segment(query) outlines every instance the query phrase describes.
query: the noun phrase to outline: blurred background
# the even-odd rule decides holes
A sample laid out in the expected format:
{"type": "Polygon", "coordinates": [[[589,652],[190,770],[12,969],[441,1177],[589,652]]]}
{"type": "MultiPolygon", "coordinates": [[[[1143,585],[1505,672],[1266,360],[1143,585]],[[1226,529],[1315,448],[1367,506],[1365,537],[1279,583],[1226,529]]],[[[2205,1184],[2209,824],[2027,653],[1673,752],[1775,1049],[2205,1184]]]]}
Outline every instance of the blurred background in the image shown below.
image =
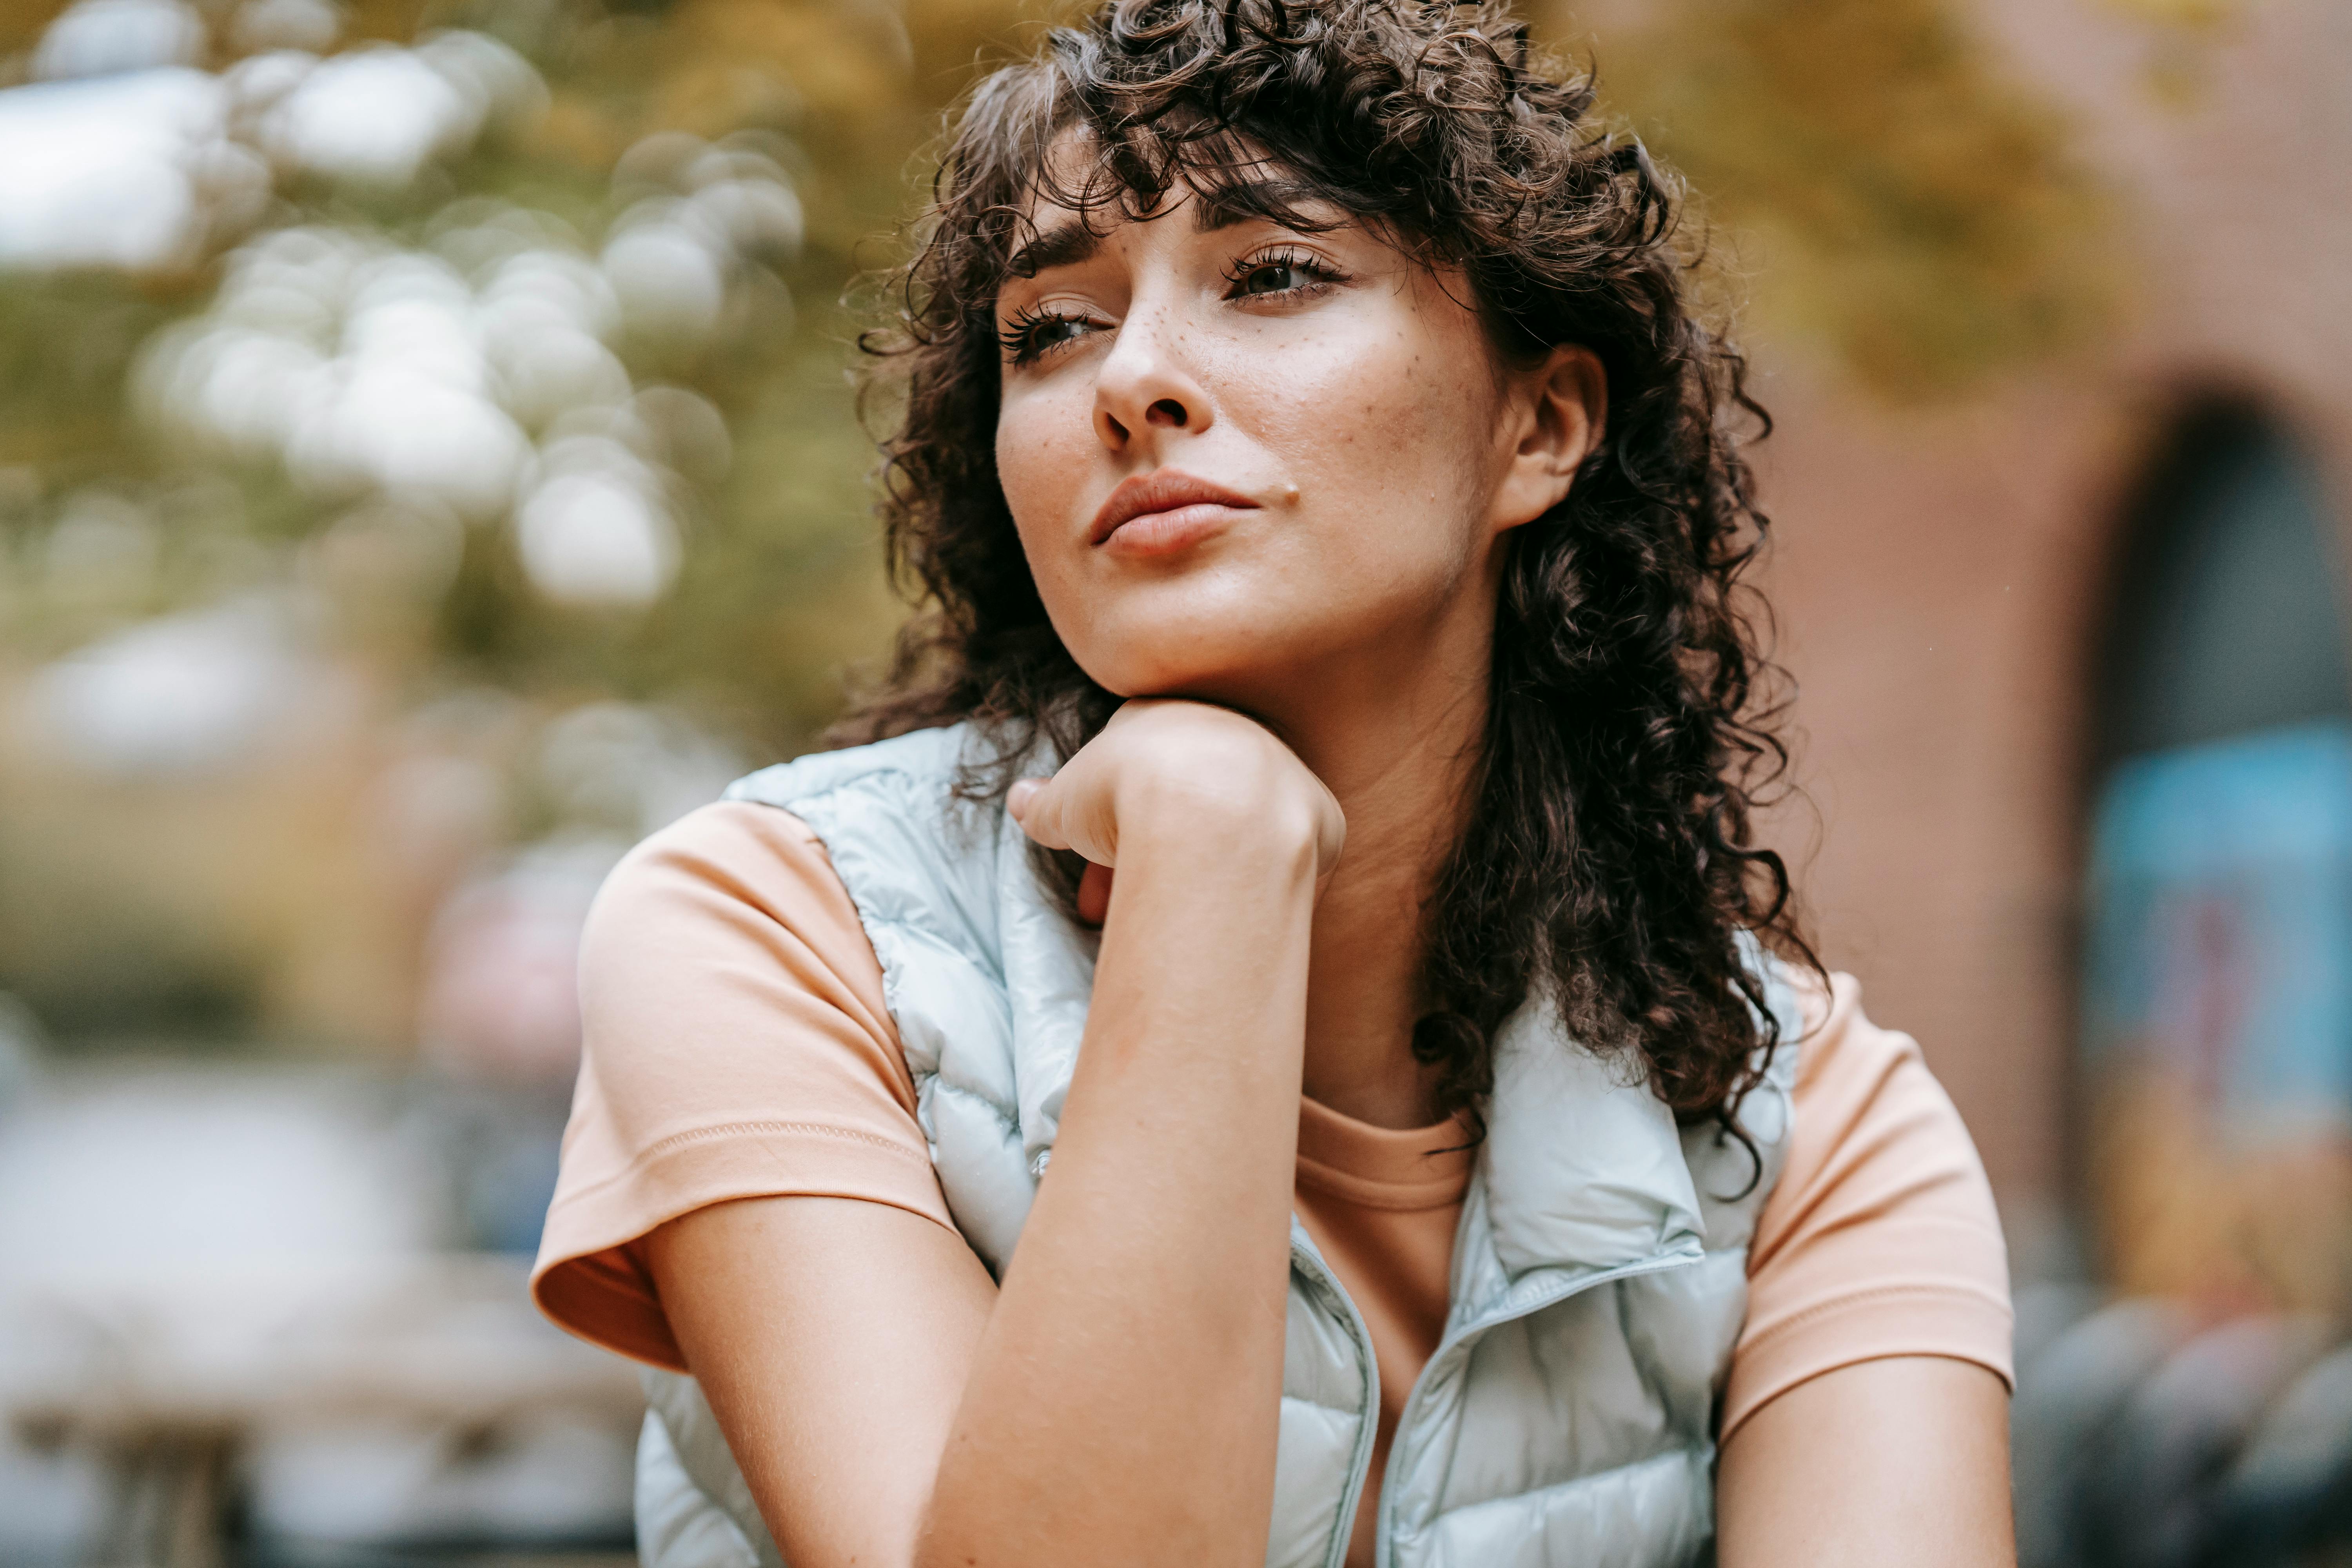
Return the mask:
{"type": "MultiPolygon", "coordinates": [[[[586,900],[619,853],[750,767],[805,750],[904,612],[883,579],[851,370],[859,276],[896,257],[943,105],[1070,5],[1009,0],[0,0],[0,1565],[626,1562],[635,1384],[625,1367],[541,1325],[522,1298],[577,1053],[572,956],[586,900]]],[[[1799,679],[1801,794],[1776,816],[1832,961],[1862,975],[1874,1016],[1916,1034],[1975,1131],[2001,1198],[2020,1290],[2019,1493],[2028,1565],[2352,1563],[2352,9],[2326,0],[1547,0],[1528,11],[1548,42],[1599,63],[1612,110],[1693,178],[1720,304],[1741,318],[1780,430],[1763,450],[1781,653],[1799,679]]]]}

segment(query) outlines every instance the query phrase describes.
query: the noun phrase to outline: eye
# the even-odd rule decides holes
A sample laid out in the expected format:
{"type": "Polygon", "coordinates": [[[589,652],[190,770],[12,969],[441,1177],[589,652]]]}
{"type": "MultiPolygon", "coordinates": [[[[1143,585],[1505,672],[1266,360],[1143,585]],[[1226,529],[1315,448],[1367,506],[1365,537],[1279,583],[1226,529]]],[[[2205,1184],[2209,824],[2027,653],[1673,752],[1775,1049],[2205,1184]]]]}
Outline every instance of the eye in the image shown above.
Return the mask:
{"type": "Polygon", "coordinates": [[[1017,312],[999,334],[1002,349],[1016,366],[1028,364],[1102,328],[1101,324],[1077,314],[1046,309],[1026,308],[1017,312]]]}
{"type": "Polygon", "coordinates": [[[1231,285],[1226,299],[1302,297],[1343,279],[1334,268],[1302,252],[1281,250],[1254,254],[1240,260],[1226,273],[1231,285]]]}

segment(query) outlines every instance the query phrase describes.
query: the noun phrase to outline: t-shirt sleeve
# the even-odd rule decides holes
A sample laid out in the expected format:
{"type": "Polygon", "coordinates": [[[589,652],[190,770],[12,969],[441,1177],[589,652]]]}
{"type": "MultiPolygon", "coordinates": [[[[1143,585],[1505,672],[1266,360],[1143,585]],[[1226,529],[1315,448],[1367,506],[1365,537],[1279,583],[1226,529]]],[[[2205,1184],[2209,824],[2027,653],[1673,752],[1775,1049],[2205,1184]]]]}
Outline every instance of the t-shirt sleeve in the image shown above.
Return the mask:
{"type": "Polygon", "coordinates": [[[1862,1014],[1857,983],[1839,973],[1828,996],[1812,990],[1794,1096],[1794,1121],[1784,1171],[1762,1211],[1749,1257],[1749,1309],[1729,1372],[1722,1425],[1724,1437],[1774,1397],[1822,1373],[1868,1360],[1915,1355],[1952,1357],[1983,1365],[2013,1384],[2006,1249],[1990,1189],[1966,1127],[1909,1037],[1875,1026],[1862,1014]]]}
{"type": "Polygon", "coordinates": [[[683,1371],[683,1360],[635,1245],[657,1226],[704,1205],[761,1195],[824,1195],[891,1204],[953,1227],[914,1111],[915,1093],[884,997],[883,975],[853,904],[812,830],[788,813],[755,803],[720,803],[695,812],[639,845],[612,873],[590,913],[580,958],[583,1055],[558,1179],[531,1285],[541,1309],[572,1332],[642,1361],[683,1371]]]}

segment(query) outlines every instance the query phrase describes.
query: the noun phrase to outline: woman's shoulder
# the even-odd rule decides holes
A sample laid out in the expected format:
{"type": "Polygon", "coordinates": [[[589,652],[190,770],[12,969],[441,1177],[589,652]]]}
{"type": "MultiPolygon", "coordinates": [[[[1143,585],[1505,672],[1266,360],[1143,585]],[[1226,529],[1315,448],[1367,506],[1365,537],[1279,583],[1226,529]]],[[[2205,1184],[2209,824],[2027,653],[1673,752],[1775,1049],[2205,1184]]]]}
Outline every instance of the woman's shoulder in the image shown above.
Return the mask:
{"type": "Polygon", "coordinates": [[[720,801],[690,813],[644,840],[613,870],[591,913],[579,961],[583,1061],[535,1286],[543,1309],[574,1332],[661,1366],[683,1365],[634,1245],[651,1229],[695,1208],[740,1198],[794,1195],[862,1198],[906,1208],[950,1226],[917,1116],[917,1094],[887,1005],[882,973],[853,905],[814,831],[793,813],[749,801],[720,801]]]}
{"type": "Polygon", "coordinates": [[[819,853],[867,916],[869,928],[913,925],[951,948],[971,953],[992,952],[1001,854],[1009,827],[1000,797],[975,798],[964,791],[973,763],[991,768],[998,762],[968,723],[909,732],[867,745],[814,754],[748,775],[728,790],[728,801],[784,811],[806,837],[794,859],[819,853]]]}
{"type": "Polygon", "coordinates": [[[1918,1042],[1911,1035],[1874,1023],[1863,1008],[1861,984],[1847,973],[1813,980],[1803,998],[1807,1024],[1792,1096],[1793,1125],[1785,1168],[1761,1215],[1751,1264],[1769,1268],[1783,1251],[1835,1250],[1852,1244],[1882,1261],[1899,1250],[1898,1235],[1958,1227],[1979,1241],[1988,1291],[2005,1292],[1999,1218],[1990,1184],[1964,1119],[1930,1069],[1918,1042]]]}
{"type": "Polygon", "coordinates": [[[599,895],[593,921],[710,918],[748,910],[796,920],[816,912],[856,929],[856,910],[833,862],[830,841],[837,839],[854,855],[879,821],[919,834],[953,815],[954,789],[970,727],[960,724],[912,731],[872,743],[809,754],[754,772],[730,784],[721,799],[690,812],[644,839],[617,864],[599,895]]]}
{"type": "Polygon", "coordinates": [[[1862,983],[1853,974],[1841,971],[1821,973],[1791,965],[1786,975],[1802,1022],[1794,1041],[1797,1052],[1794,1090],[1800,1104],[1828,1099],[1866,1103],[1890,1089],[1903,1099],[1925,1094],[1940,1102],[1963,1139],[1966,1134],[1935,1079],[1917,1040],[1909,1034],[1874,1023],[1864,1008],[1862,983]]]}
{"type": "Polygon", "coordinates": [[[578,961],[584,1080],[656,1141],[710,1123],[733,1125],[750,1114],[751,1085],[768,1084],[773,1118],[798,1122],[835,1120],[823,1107],[851,1100],[871,1111],[882,1100],[911,1114],[915,1093],[887,1003],[884,975],[854,903],[811,826],[781,808],[724,800],[698,809],[646,838],[614,868],[591,910],[578,961]]]}
{"type": "Polygon", "coordinates": [[[834,881],[821,839],[808,823],[790,810],[748,799],[724,798],[694,809],[641,840],[614,867],[599,895],[599,904],[668,903],[684,894],[708,890],[728,899],[756,902],[779,892],[803,889],[808,883],[834,881]]]}
{"type": "Polygon", "coordinates": [[[618,863],[597,895],[583,934],[581,964],[583,998],[592,1004],[599,992],[655,972],[663,973],[667,990],[681,973],[708,973],[732,954],[791,958],[791,969],[826,972],[856,992],[879,991],[878,973],[855,904],[831,863],[825,846],[808,823],[788,810],[731,798],[699,807],[644,839],[618,863]]]}

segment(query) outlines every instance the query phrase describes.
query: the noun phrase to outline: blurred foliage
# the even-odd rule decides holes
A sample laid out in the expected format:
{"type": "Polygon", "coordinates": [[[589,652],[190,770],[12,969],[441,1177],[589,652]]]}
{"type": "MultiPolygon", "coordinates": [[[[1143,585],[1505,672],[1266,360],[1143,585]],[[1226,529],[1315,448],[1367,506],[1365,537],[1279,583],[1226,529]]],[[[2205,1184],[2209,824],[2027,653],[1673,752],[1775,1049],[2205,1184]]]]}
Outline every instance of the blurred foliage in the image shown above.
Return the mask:
{"type": "MultiPolygon", "coordinates": [[[[729,475],[698,497],[677,585],[645,614],[566,609],[530,595],[504,534],[472,530],[458,578],[431,616],[430,653],[409,672],[423,689],[478,679],[558,697],[611,693],[679,697],[766,752],[791,750],[831,714],[838,664],[871,652],[889,613],[863,521],[865,447],[843,386],[849,325],[833,305],[854,269],[856,246],[897,216],[902,163],[952,84],[915,91],[904,27],[887,6],[690,0],[667,11],[578,4],[440,5],[371,0],[346,14],[350,37],[407,40],[431,26],[472,26],[508,40],[541,68],[551,89],[548,112],[523,135],[492,139],[396,193],[281,180],[272,227],[301,220],[370,229],[414,245],[436,214],[470,196],[542,211],[591,236],[612,217],[607,176],[618,154],[655,132],[772,130],[793,137],[809,243],[780,280],[797,302],[754,313],[748,331],[685,353],[653,342],[622,347],[633,374],[696,389],[727,414],[736,450],[729,475]]],[[[15,595],[10,640],[21,653],[55,654],[122,617],[229,589],[261,564],[236,542],[287,545],[317,532],[342,510],[266,470],[191,468],[134,419],[124,388],[136,350],[157,326],[204,303],[219,280],[218,261],[173,276],[18,275],[0,282],[0,507],[13,508],[10,544],[21,556],[37,548],[42,504],[90,484],[184,503],[164,543],[167,565],[138,603],[58,604],[51,595],[15,595]]],[[[27,46],[51,6],[11,12],[0,50],[27,46]]]]}
{"type": "Polygon", "coordinates": [[[2011,75],[1952,8],[1935,0],[1669,0],[1615,45],[1616,71],[1603,82],[1656,150],[1691,182],[1722,240],[1762,242],[1748,260],[1766,328],[1826,347],[1868,385],[1902,398],[1952,392],[2078,342],[2103,321],[2112,300],[2104,252],[2107,196],[2074,158],[2065,120],[2011,75]]]}
{"type": "Polygon", "coordinates": [[[2241,8],[2240,0],[2106,0],[2111,6],[2121,13],[2158,23],[2197,27],[2207,27],[2233,17],[2241,8]]]}

